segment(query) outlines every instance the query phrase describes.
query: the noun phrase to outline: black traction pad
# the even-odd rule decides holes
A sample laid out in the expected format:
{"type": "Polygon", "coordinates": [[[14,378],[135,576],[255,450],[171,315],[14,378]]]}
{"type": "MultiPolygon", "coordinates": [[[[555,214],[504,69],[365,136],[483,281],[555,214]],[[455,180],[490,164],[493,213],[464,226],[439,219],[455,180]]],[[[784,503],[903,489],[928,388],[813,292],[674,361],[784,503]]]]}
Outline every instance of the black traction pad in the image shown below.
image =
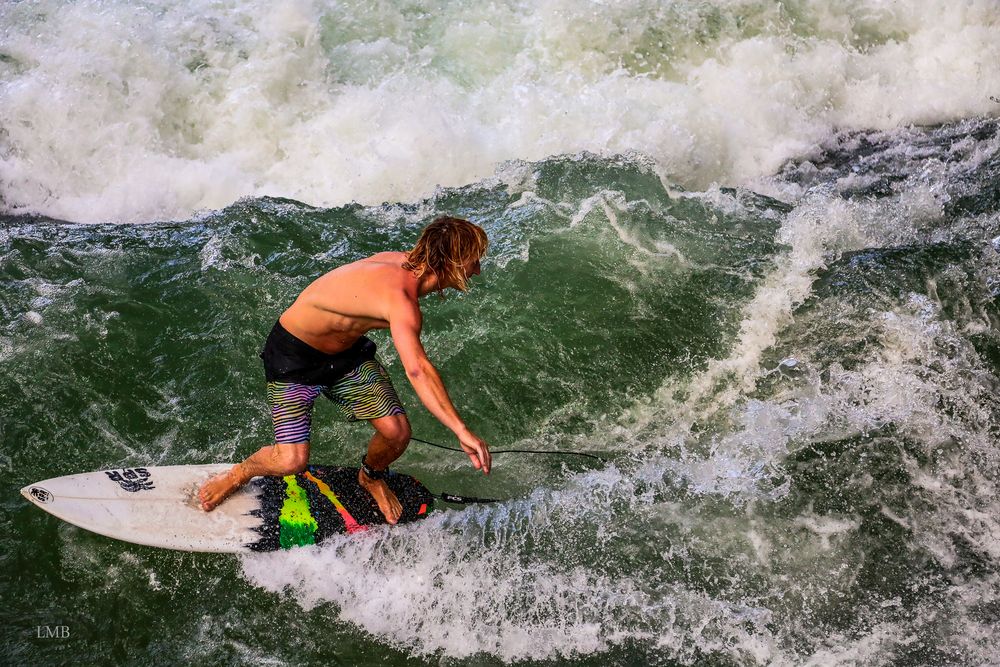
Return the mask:
{"type": "MultiPolygon", "coordinates": [[[[318,465],[309,467],[305,472],[285,477],[261,477],[251,481],[251,490],[259,489],[260,508],[249,513],[264,520],[262,525],[255,529],[261,536],[256,542],[246,545],[252,551],[272,551],[311,544],[319,544],[331,534],[355,533],[386,523],[372,496],[360,486],[357,480],[358,468],[318,465]]],[[[403,506],[399,524],[424,518],[433,506],[434,496],[412,476],[392,472],[384,480],[403,506]]]]}

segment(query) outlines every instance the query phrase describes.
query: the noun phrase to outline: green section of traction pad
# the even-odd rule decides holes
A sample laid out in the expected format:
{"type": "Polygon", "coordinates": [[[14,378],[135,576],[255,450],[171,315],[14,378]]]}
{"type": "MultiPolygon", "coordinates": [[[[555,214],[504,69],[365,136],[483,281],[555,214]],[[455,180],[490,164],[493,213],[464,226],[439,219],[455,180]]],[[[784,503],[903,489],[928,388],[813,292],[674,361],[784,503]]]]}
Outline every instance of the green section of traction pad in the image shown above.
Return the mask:
{"type": "Polygon", "coordinates": [[[318,524],[312,516],[307,495],[304,489],[300,487],[294,475],[283,477],[286,484],[286,496],[279,515],[279,542],[282,549],[287,549],[292,547],[315,544],[315,533],[318,528],[318,524]]]}

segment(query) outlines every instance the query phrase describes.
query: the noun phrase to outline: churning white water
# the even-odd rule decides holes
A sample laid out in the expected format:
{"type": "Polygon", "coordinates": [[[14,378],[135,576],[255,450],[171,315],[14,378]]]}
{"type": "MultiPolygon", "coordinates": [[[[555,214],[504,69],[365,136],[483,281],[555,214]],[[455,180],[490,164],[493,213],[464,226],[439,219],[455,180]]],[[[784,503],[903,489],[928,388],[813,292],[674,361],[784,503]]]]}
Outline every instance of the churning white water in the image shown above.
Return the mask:
{"type": "Polygon", "coordinates": [[[564,0],[510,2],[361,2],[206,0],[178,3],[54,0],[0,5],[0,205],[9,212],[31,212],[76,221],[184,219],[197,210],[222,207],[243,196],[285,196],[318,205],[413,200],[436,188],[479,181],[509,159],[535,160],[559,153],[637,151],[652,156],[669,181],[700,189],[713,182],[738,185],[769,174],[837,129],[938,123],[997,111],[990,95],[1000,95],[1000,14],[994,1],[919,0],[911,3],[735,0],[715,3],[638,0],[611,3],[564,0]]]}

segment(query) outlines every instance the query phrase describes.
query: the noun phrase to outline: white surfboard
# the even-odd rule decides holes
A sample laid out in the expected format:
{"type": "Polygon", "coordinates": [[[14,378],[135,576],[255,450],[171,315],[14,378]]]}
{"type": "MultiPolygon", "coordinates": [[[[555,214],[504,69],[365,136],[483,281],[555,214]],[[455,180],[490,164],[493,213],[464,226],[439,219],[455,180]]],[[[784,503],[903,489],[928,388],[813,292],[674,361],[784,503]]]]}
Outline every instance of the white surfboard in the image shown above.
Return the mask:
{"type": "MultiPolygon", "coordinates": [[[[357,484],[357,469],[334,466],[311,466],[301,474],[282,477],[258,477],[210,512],[203,511],[197,501],[197,491],[209,477],[229,469],[232,463],[204,465],[126,468],[58,477],[23,487],[21,494],[33,504],[60,519],[99,534],[137,544],[186,551],[230,553],[277,550],[318,543],[333,534],[354,533],[385,522],[372,497],[357,484]]],[[[424,517],[433,504],[435,496],[409,475],[395,474],[386,480],[403,505],[402,523],[424,517]]]]}
{"type": "Polygon", "coordinates": [[[212,476],[229,469],[232,464],[128,468],[72,475],[50,479],[23,487],[21,494],[38,507],[63,520],[99,534],[143,545],[188,551],[231,552],[249,551],[246,546],[260,537],[253,529],[261,526],[262,519],[249,513],[259,506],[257,499],[260,489],[250,486],[238,491],[212,512],[203,512],[196,500],[196,493],[201,484],[212,476]]]}

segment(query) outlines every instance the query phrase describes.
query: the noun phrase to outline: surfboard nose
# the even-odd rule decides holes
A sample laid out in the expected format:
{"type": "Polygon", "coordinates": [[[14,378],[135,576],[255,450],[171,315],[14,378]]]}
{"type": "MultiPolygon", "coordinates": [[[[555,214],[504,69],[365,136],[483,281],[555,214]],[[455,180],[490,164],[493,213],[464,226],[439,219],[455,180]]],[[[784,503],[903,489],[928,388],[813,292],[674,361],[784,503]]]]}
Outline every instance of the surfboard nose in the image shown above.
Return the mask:
{"type": "Polygon", "coordinates": [[[21,495],[34,504],[41,506],[51,503],[54,499],[54,495],[49,491],[43,487],[37,484],[32,484],[24,487],[20,491],[21,495]]]}

